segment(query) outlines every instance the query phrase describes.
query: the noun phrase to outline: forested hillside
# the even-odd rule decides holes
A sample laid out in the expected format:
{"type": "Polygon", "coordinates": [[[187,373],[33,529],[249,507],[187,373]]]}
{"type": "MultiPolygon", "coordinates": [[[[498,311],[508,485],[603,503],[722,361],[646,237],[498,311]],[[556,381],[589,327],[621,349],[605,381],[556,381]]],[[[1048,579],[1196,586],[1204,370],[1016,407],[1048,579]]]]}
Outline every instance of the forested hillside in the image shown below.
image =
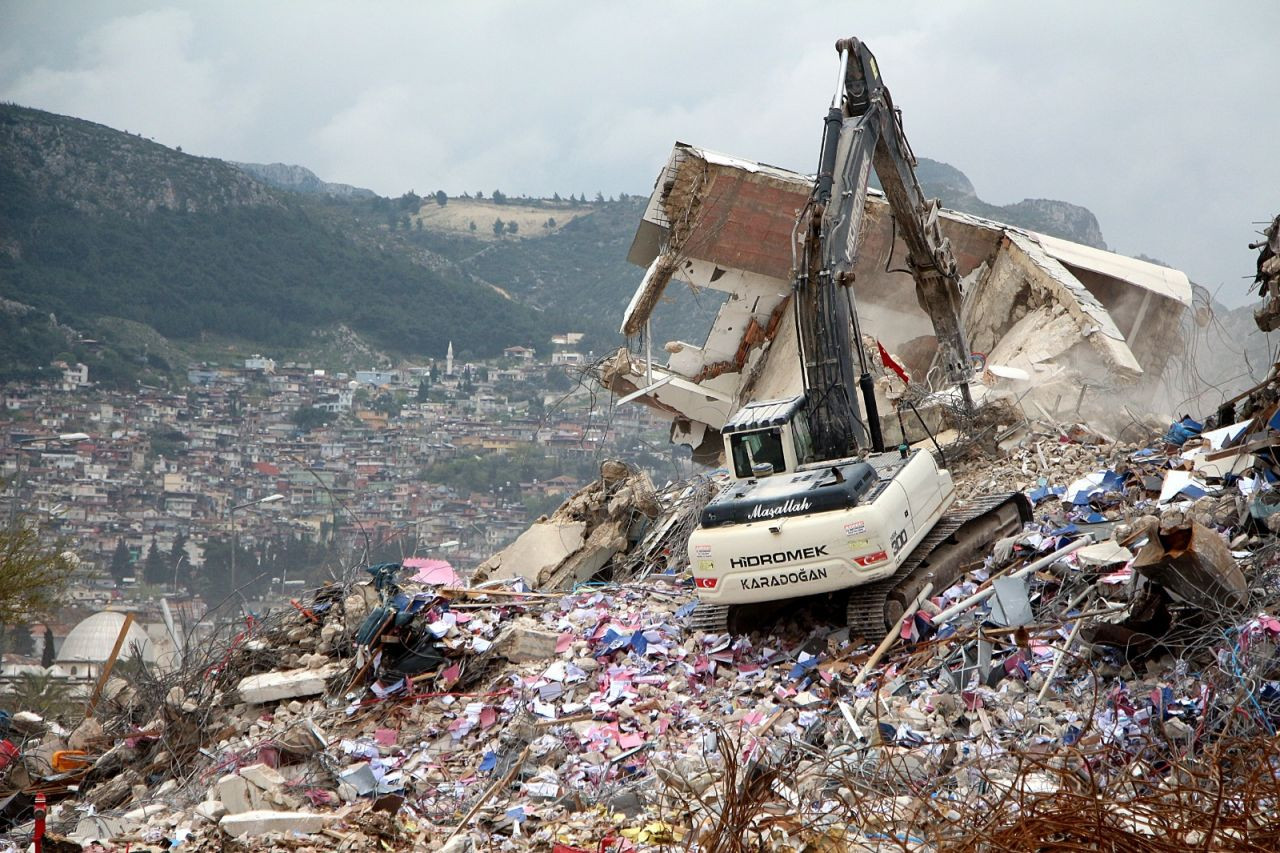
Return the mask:
{"type": "MultiPolygon", "coordinates": [[[[440,356],[449,342],[478,355],[492,355],[513,344],[536,345],[550,334],[541,314],[453,270],[427,267],[398,252],[353,239],[347,231],[310,214],[297,196],[268,187],[223,161],[195,157],[89,122],[9,105],[0,107],[0,295],[36,310],[8,310],[5,326],[45,326],[50,312],[60,323],[97,336],[101,318],[113,316],[143,323],[178,342],[213,334],[280,348],[295,345],[313,330],[345,324],[386,350],[440,356]]],[[[8,376],[28,375],[53,353],[52,333],[33,330],[25,347],[6,346],[4,370],[8,376]]],[[[108,340],[109,349],[129,342],[108,340]]]]}

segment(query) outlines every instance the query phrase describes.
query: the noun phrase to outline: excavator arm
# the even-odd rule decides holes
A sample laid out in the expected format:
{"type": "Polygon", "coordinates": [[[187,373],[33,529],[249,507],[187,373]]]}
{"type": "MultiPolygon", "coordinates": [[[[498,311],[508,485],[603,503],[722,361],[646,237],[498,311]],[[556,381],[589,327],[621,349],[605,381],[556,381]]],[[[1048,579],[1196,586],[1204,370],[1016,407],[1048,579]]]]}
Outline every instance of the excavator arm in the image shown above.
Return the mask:
{"type": "Polygon", "coordinates": [[[955,260],[948,240],[940,231],[938,202],[925,199],[914,173],[915,160],[873,54],[854,37],[836,42],[841,59],[840,83],[826,118],[818,173],[810,199],[796,226],[801,255],[796,265],[797,318],[814,441],[820,458],[835,458],[868,441],[878,450],[882,449],[871,379],[862,355],[861,336],[852,288],[870,171],[873,167],[888,199],[897,229],[908,249],[908,264],[916,284],[917,299],[931,319],[948,381],[959,385],[967,405],[972,374],[967,342],[960,320],[961,299],[955,260]],[[868,412],[866,424],[862,423],[853,389],[860,384],[868,412]],[[861,377],[854,379],[853,353],[858,354],[861,377]]]}

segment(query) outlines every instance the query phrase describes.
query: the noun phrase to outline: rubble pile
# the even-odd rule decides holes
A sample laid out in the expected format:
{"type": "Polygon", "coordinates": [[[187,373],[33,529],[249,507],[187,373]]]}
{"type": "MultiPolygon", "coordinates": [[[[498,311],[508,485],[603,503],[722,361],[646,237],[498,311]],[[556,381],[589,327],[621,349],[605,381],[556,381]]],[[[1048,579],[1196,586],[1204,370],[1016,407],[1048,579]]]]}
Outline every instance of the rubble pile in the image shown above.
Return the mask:
{"type": "Polygon", "coordinates": [[[952,588],[938,591],[890,637],[860,637],[802,607],[748,635],[708,634],[688,627],[696,600],[682,545],[711,491],[705,479],[655,490],[643,476],[614,464],[542,525],[575,531],[558,560],[535,560],[515,545],[469,580],[427,559],[368,566],[220,642],[194,646],[177,673],[132,672],[114,680],[93,716],[68,727],[24,713],[0,721],[8,742],[0,823],[12,848],[32,837],[37,793],[48,801],[44,842],[69,850],[376,849],[613,851],[1030,848],[1044,841],[1081,846],[1275,849],[1278,845],[1280,682],[1280,515],[1277,405],[1260,390],[1202,422],[1183,418],[1141,441],[1122,442],[1089,427],[1030,420],[1001,430],[995,456],[952,460],[962,498],[1018,489],[1033,501],[1036,521],[998,545],[952,588]]]}

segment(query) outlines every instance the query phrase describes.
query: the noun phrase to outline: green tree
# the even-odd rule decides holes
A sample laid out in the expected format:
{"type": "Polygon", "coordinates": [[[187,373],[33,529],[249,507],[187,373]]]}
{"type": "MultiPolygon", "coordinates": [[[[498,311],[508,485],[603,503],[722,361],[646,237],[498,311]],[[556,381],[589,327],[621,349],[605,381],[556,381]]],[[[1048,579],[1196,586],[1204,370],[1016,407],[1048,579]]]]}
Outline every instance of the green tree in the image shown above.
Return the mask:
{"type": "Polygon", "coordinates": [[[391,418],[397,417],[401,413],[402,406],[400,402],[394,394],[388,393],[383,393],[376,398],[371,407],[374,411],[385,415],[391,418]]]}
{"type": "Polygon", "coordinates": [[[508,197],[499,190],[495,189],[491,195],[494,203],[500,205],[505,204],[508,197]]]}
{"type": "Polygon", "coordinates": [[[24,624],[15,624],[10,629],[3,645],[3,651],[27,657],[34,655],[35,646],[29,626],[24,624]]]}
{"type": "Polygon", "coordinates": [[[130,553],[123,539],[119,538],[111,559],[110,570],[111,576],[119,583],[129,576],[130,570],[130,553]]]}
{"type": "Polygon", "coordinates": [[[513,235],[517,233],[518,229],[518,223],[513,220],[507,222],[505,227],[507,232],[513,235]]]}
{"type": "Polygon", "coordinates": [[[415,396],[415,402],[426,402],[429,400],[430,380],[424,377],[419,384],[415,396]]]}
{"type": "Polygon", "coordinates": [[[333,413],[310,406],[298,407],[293,414],[291,419],[297,428],[303,432],[309,432],[318,427],[326,425],[330,422],[333,413]]]}
{"type": "Polygon", "coordinates": [[[41,655],[41,666],[47,668],[53,665],[55,661],[55,639],[50,626],[45,623],[41,655]]]}
{"type": "Polygon", "coordinates": [[[10,700],[16,708],[33,712],[47,719],[52,718],[64,717],[74,711],[78,704],[72,695],[72,685],[65,678],[49,673],[38,674],[23,672],[10,690],[10,700]]]}
{"type": "Polygon", "coordinates": [[[46,614],[62,606],[61,595],[78,563],[73,554],[61,552],[57,546],[49,546],[42,544],[36,531],[24,526],[16,526],[0,532],[0,624],[26,624],[34,617],[46,614]]]}
{"type": "Polygon", "coordinates": [[[188,536],[180,531],[173,543],[168,555],[167,567],[171,581],[175,576],[181,582],[185,584],[190,573],[190,567],[187,559],[186,546],[188,542],[188,536]]]}
{"type": "Polygon", "coordinates": [[[496,218],[492,226],[493,233],[497,236],[501,236],[504,231],[504,223],[500,218],[496,218]]]}
{"type": "Polygon", "coordinates": [[[448,197],[444,190],[438,190],[435,195],[435,199],[438,206],[443,207],[447,205],[448,197]]]}
{"type": "Polygon", "coordinates": [[[148,583],[157,584],[162,583],[168,579],[170,573],[165,557],[158,547],[157,542],[153,536],[144,561],[144,578],[148,583]]]}
{"type": "Polygon", "coordinates": [[[469,231],[474,232],[478,229],[473,219],[469,223],[469,231]]]}

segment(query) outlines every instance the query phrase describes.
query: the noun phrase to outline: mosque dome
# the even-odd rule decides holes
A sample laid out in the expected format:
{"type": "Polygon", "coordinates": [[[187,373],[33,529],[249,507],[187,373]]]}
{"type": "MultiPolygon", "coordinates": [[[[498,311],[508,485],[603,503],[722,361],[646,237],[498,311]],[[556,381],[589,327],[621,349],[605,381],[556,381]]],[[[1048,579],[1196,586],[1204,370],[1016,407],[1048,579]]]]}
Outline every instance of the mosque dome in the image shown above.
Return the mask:
{"type": "MultiPolygon", "coordinates": [[[[86,663],[104,663],[109,657],[120,630],[126,619],[125,614],[117,611],[102,611],[88,617],[75,626],[67,635],[55,657],[58,664],[86,663]]],[[[143,659],[149,662],[154,660],[154,649],[144,630],[135,622],[130,627],[120,652],[122,658],[129,657],[135,645],[141,648],[143,659]]]]}

